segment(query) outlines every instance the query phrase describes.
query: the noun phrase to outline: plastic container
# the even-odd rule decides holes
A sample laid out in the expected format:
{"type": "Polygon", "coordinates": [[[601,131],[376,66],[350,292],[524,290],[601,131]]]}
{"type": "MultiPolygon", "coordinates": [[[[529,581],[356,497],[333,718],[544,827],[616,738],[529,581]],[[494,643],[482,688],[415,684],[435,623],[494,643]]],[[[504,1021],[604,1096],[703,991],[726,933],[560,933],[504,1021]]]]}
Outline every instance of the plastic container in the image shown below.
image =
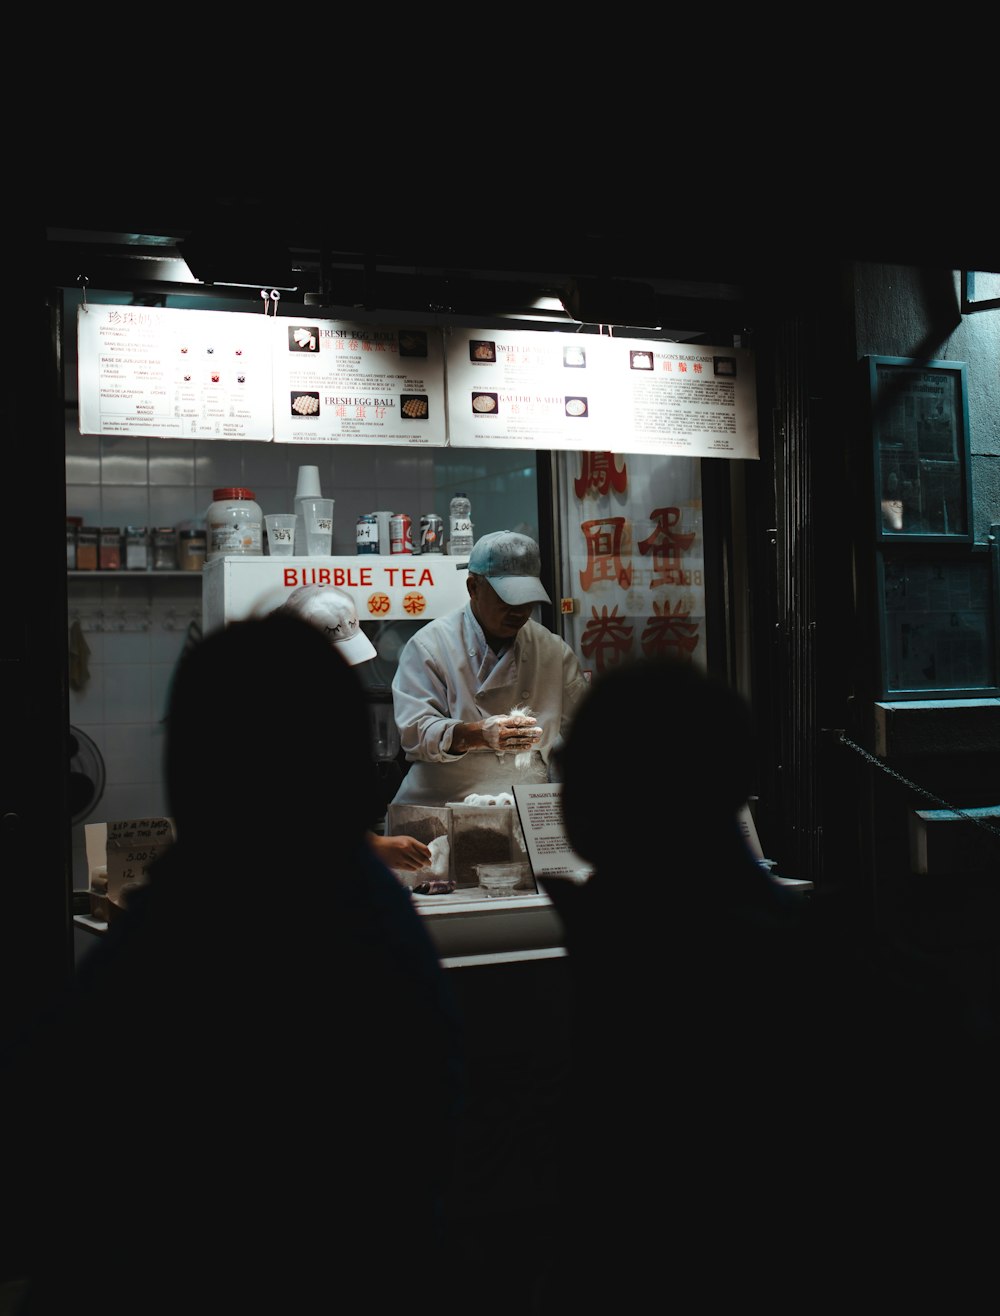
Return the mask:
{"type": "Polygon", "coordinates": [[[294,544],[294,554],[308,556],[308,540],[305,519],[301,501],[306,498],[322,498],[321,482],[318,465],[300,465],[298,469],[296,487],[293,503],[296,521],[294,544]]]}
{"type": "Polygon", "coordinates": [[[467,557],[471,552],[474,542],[473,526],[471,519],[471,502],[465,494],[456,494],[451,500],[449,509],[450,523],[449,545],[448,550],[449,555],[467,557]]]}
{"type": "Polygon", "coordinates": [[[235,486],[218,488],[213,491],[213,501],[206,514],[206,562],[225,556],[263,556],[263,513],[256,501],[253,491],[244,487],[235,486]]]}

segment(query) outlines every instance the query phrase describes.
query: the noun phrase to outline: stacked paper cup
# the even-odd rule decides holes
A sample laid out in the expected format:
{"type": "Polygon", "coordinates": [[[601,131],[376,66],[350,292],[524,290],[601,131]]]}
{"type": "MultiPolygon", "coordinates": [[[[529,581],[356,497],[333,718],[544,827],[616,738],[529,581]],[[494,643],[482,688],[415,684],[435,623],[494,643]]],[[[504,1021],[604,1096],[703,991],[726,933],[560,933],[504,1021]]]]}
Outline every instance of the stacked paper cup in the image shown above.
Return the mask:
{"type": "Polygon", "coordinates": [[[306,556],[308,552],[306,529],[301,502],[302,498],[322,497],[318,465],[300,465],[298,469],[297,485],[294,500],[294,507],[296,518],[294,551],[296,555],[306,556]]]}

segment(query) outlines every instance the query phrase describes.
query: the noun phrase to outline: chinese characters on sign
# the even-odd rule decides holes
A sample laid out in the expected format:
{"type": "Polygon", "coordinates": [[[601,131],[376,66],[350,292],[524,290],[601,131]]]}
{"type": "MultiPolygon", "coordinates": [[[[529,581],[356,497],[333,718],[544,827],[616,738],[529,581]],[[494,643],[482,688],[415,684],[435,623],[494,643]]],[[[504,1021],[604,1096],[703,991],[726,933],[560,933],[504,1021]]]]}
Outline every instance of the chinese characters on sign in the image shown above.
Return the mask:
{"type": "Polygon", "coordinates": [[[699,466],[684,459],[583,452],[564,456],[562,517],[566,535],[560,554],[564,567],[563,588],[573,605],[563,609],[568,640],[595,674],[631,658],[668,653],[685,660],[705,662],[704,620],[705,598],[699,466]]]}

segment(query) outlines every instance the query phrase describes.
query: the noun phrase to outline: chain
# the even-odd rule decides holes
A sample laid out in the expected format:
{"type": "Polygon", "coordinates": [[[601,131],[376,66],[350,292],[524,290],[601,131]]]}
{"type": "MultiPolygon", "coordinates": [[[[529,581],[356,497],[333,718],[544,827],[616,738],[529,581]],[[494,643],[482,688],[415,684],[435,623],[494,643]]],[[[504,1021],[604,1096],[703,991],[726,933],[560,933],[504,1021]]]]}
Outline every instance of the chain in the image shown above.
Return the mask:
{"type": "Polygon", "coordinates": [[[869,763],[874,765],[888,775],[925,798],[994,835],[1000,838],[1000,828],[993,825],[945,801],[906,777],[856,743],[841,730],[839,738],[841,743],[851,748],[869,763]]]}

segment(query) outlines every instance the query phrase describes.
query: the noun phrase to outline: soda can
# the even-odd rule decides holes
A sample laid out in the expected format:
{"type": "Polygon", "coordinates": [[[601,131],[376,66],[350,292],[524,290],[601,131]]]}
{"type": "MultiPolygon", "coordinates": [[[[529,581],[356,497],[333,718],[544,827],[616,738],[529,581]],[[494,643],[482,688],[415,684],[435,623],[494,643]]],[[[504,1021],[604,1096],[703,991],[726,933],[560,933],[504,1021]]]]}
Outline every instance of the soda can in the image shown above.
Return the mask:
{"type": "Polygon", "coordinates": [[[443,518],[435,514],[424,514],[421,518],[420,544],[422,553],[441,553],[443,540],[443,518]]]}
{"type": "Polygon", "coordinates": [[[357,554],[378,554],[380,550],[378,538],[378,523],[375,514],[361,514],[356,523],[356,548],[357,554]]]}
{"type": "Polygon", "coordinates": [[[406,513],[393,514],[390,520],[390,554],[408,554],[413,552],[411,533],[412,524],[411,519],[406,513]]]}

